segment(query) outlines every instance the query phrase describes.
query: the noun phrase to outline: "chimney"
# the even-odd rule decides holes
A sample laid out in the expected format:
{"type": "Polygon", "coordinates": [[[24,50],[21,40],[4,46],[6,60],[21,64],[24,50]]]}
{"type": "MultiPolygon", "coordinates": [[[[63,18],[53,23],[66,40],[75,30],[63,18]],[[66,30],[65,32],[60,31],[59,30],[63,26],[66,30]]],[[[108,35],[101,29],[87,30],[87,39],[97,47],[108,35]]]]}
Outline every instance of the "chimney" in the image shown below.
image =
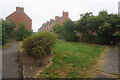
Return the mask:
{"type": "Polygon", "coordinates": [[[47,21],[47,24],[51,22],[47,21]]]}
{"type": "Polygon", "coordinates": [[[54,22],[54,20],[52,19],[50,19],[50,22],[54,22]]]}
{"type": "Polygon", "coordinates": [[[42,24],[45,26],[46,26],[47,23],[42,24]]]}
{"type": "Polygon", "coordinates": [[[56,20],[61,17],[58,16],[55,16],[55,20],[56,20]]]}
{"type": "Polygon", "coordinates": [[[44,24],[46,23],[42,24],[42,26],[46,25],[44,24]]]}
{"type": "Polygon", "coordinates": [[[63,10],[63,17],[68,17],[68,12],[64,12],[63,10]]]}
{"type": "Polygon", "coordinates": [[[22,7],[16,7],[16,11],[23,11],[24,13],[24,8],[22,7]]]}

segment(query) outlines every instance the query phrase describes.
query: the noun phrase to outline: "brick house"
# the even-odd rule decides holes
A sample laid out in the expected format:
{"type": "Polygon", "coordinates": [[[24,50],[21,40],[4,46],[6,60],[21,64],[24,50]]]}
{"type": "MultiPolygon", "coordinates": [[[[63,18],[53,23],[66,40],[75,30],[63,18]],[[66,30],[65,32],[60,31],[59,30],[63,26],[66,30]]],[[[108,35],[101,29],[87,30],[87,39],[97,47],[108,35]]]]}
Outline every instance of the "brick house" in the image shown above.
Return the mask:
{"type": "MultiPolygon", "coordinates": [[[[11,14],[7,17],[6,16],[6,20],[12,20],[16,25],[18,27],[19,24],[24,23],[26,28],[28,29],[32,29],[32,21],[27,15],[24,11],[24,8],[22,7],[16,7],[16,11],[11,14]]],[[[16,28],[16,29],[17,29],[18,28],[16,28]]]]}
{"type": "Polygon", "coordinates": [[[64,25],[62,24],[66,21],[71,19],[68,17],[68,12],[64,12],[63,10],[63,14],[62,17],[56,16],[55,15],[55,20],[51,19],[49,20],[51,21],[48,21],[42,25],[42,27],[37,30],[39,31],[52,31],[55,24],[57,24],[64,25]]]}

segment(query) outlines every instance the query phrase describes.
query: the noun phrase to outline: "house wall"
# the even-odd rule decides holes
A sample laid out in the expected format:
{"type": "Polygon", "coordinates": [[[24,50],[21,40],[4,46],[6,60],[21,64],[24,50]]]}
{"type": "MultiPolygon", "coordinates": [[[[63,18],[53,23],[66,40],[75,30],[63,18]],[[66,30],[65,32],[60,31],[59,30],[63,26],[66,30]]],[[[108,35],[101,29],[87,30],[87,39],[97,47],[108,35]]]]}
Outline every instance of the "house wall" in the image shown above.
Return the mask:
{"type": "Polygon", "coordinates": [[[24,9],[25,8],[16,7],[16,11],[7,17],[6,18],[7,20],[11,20],[14,21],[17,27],[16,29],[17,29],[19,24],[21,23],[25,23],[25,27],[28,29],[32,29],[32,20],[25,14],[24,9]]]}
{"type": "Polygon", "coordinates": [[[68,12],[64,12],[63,10],[62,18],[58,16],[55,16],[55,20],[51,19],[50,18],[50,22],[48,21],[41,26],[44,26],[46,27],[42,27],[37,31],[53,31],[53,28],[55,24],[58,24],[63,25],[64,22],[68,20],[70,20],[70,18],[68,16],[68,12]],[[53,24],[49,25],[46,26],[45,25],[53,22],[58,19],[61,18],[59,21],[53,24]]]}

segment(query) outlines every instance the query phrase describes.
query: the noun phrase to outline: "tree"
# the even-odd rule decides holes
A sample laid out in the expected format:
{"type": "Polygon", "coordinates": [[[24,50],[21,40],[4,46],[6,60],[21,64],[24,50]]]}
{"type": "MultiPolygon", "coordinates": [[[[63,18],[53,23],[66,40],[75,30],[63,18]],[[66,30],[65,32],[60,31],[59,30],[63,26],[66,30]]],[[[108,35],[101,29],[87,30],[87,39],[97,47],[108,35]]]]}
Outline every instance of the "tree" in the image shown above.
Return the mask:
{"type": "Polygon", "coordinates": [[[63,25],[64,27],[63,26],[64,31],[69,32],[74,32],[76,27],[75,23],[73,22],[74,21],[68,20],[62,24],[65,24],[63,25]]]}
{"type": "Polygon", "coordinates": [[[19,24],[19,26],[17,30],[16,31],[17,40],[20,41],[27,37],[28,36],[32,34],[32,30],[27,29],[25,28],[25,24],[19,24]]]}
{"type": "Polygon", "coordinates": [[[7,42],[9,37],[11,37],[11,35],[14,31],[14,29],[16,26],[14,22],[9,20],[5,20],[1,19],[0,21],[0,25],[2,29],[1,31],[2,33],[2,43],[3,45],[7,42]]]}
{"type": "Polygon", "coordinates": [[[7,35],[10,36],[13,31],[14,33],[14,30],[16,26],[14,22],[10,20],[5,20],[7,21],[3,20],[2,21],[2,28],[4,28],[7,35]]]}
{"type": "Polygon", "coordinates": [[[75,23],[73,21],[69,20],[67,21],[63,24],[63,38],[67,41],[77,41],[78,39],[78,37],[75,31],[76,27],[75,23]]]}
{"type": "Polygon", "coordinates": [[[58,34],[62,34],[63,32],[63,26],[58,24],[55,24],[54,28],[53,26],[53,31],[58,34]]]}
{"type": "Polygon", "coordinates": [[[67,41],[77,41],[78,39],[78,37],[75,31],[76,25],[73,21],[69,20],[65,22],[64,21],[63,25],[56,24],[53,29],[53,31],[57,34],[58,38],[63,39],[67,41]]]}
{"type": "Polygon", "coordinates": [[[83,37],[83,41],[85,41],[97,43],[99,42],[101,44],[110,44],[111,42],[116,43],[118,43],[119,38],[117,36],[119,35],[120,29],[120,17],[118,15],[114,14],[108,14],[108,12],[103,10],[104,11],[100,11],[99,14],[100,15],[95,16],[91,14],[93,13],[86,13],[81,15],[81,18],[77,21],[77,25],[76,29],[78,33],[79,32],[81,33],[83,37]]]}
{"type": "Polygon", "coordinates": [[[55,24],[55,26],[53,28],[54,33],[56,34],[58,38],[62,39],[63,37],[63,26],[58,24],[55,24]]]}
{"type": "Polygon", "coordinates": [[[109,44],[112,42],[112,43],[117,44],[119,39],[120,39],[120,38],[119,38],[114,34],[117,32],[119,32],[120,28],[120,17],[116,14],[108,14],[107,12],[103,11],[101,11],[98,16],[101,17],[102,22],[104,22],[99,26],[98,33],[97,31],[98,35],[104,36],[102,37],[106,38],[106,43],[109,44]]]}
{"type": "Polygon", "coordinates": [[[91,24],[89,24],[91,20],[92,21],[93,16],[92,13],[86,13],[81,15],[81,20],[80,18],[77,22],[77,29],[76,27],[77,32],[80,32],[84,34],[82,35],[84,35],[88,34],[91,28],[90,29],[91,24]]]}

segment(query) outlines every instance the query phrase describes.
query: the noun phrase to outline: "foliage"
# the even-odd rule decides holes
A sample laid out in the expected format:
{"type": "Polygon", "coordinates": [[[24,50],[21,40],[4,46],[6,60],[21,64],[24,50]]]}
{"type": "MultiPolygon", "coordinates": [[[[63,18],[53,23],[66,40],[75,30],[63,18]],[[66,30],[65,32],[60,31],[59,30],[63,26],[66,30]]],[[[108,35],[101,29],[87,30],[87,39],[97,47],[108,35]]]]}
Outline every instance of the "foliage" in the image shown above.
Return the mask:
{"type": "Polygon", "coordinates": [[[54,28],[53,26],[53,31],[58,34],[62,34],[63,32],[63,26],[58,24],[55,24],[54,28]]]}
{"type": "Polygon", "coordinates": [[[116,14],[108,14],[108,12],[103,10],[104,11],[100,11],[99,14],[100,15],[95,16],[91,13],[86,13],[81,15],[81,18],[77,21],[76,25],[77,25],[76,29],[78,33],[79,32],[83,34],[83,41],[90,42],[98,43],[103,44],[111,44],[112,41],[115,44],[117,44],[119,40],[115,40],[119,38],[117,37],[113,37],[116,36],[120,36],[119,31],[120,33],[120,17],[116,14]]]}
{"type": "Polygon", "coordinates": [[[90,34],[88,35],[87,35],[83,37],[83,41],[90,43],[94,43],[93,39],[94,37],[94,36],[90,34]]]}
{"type": "Polygon", "coordinates": [[[23,43],[22,47],[25,52],[26,53],[30,56],[37,58],[41,58],[46,56],[50,54],[51,52],[52,47],[55,45],[56,37],[55,35],[49,32],[40,32],[38,33],[33,35],[27,38],[23,41],[23,43]]]}
{"type": "Polygon", "coordinates": [[[1,29],[2,33],[2,43],[3,45],[7,42],[9,37],[11,37],[11,33],[15,32],[14,31],[15,26],[16,27],[15,23],[9,20],[5,20],[1,19],[0,22],[1,27],[2,25],[2,31],[1,29]]]}
{"type": "Polygon", "coordinates": [[[63,38],[63,26],[58,24],[54,24],[56,25],[53,27],[54,34],[55,32],[57,36],[60,40],[61,39],[63,38]]]}
{"type": "Polygon", "coordinates": [[[64,26],[63,29],[64,30],[63,34],[63,38],[67,41],[77,41],[78,39],[78,37],[75,31],[76,26],[74,22],[70,20],[69,20],[65,22],[63,26],[64,26]]]}
{"type": "Polygon", "coordinates": [[[2,20],[2,28],[4,28],[5,32],[9,37],[10,35],[14,30],[14,29],[16,26],[14,22],[10,20],[2,20]]]}
{"type": "Polygon", "coordinates": [[[57,24],[55,25],[53,29],[54,31],[58,36],[58,38],[60,38],[61,40],[61,38],[67,41],[77,41],[78,40],[78,36],[76,34],[75,30],[76,26],[74,22],[70,20],[66,21],[63,25],[64,26],[57,24]]]}
{"type": "Polygon", "coordinates": [[[20,24],[18,28],[16,28],[16,26],[14,22],[10,20],[5,20],[1,19],[0,22],[0,33],[2,33],[0,36],[2,36],[2,38],[1,37],[0,40],[2,39],[2,43],[4,45],[7,41],[8,43],[8,39],[11,40],[8,38],[13,38],[17,37],[17,40],[24,40],[22,39],[32,34],[33,33],[32,30],[29,30],[25,28],[25,24],[20,24]]]}
{"type": "Polygon", "coordinates": [[[68,19],[65,23],[64,21],[63,27],[64,25],[63,29],[64,27],[64,31],[69,32],[74,32],[75,30],[76,25],[75,24],[73,21],[69,20],[68,19]]]}
{"type": "Polygon", "coordinates": [[[5,28],[3,28],[2,31],[2,45],[4,45],[8,40],[8,35],[5,31],[5,28]]]}
{"type": "Polygon", "coordinates": [[[32,35],[33,31],[32,33],[32,30],[26,29],[25,24],[19,24],[19,26],[17,30],[16,31],[17,40],[20,41],[21,41],[25,38],[30,35],[32,35]]]}
{"type": "Polygon", "coordinates": [[[78,37],[79,38],[76,34],[75,32],[64,32],[63,34],[63,38],[67,41],[72,41],[70,42],[74,41],[78,41],[78,37]]]}
{"type": "Polygon", "coordinates": [[[0,21],[0,45],[2,45],[2,21],[0,21]]]}

